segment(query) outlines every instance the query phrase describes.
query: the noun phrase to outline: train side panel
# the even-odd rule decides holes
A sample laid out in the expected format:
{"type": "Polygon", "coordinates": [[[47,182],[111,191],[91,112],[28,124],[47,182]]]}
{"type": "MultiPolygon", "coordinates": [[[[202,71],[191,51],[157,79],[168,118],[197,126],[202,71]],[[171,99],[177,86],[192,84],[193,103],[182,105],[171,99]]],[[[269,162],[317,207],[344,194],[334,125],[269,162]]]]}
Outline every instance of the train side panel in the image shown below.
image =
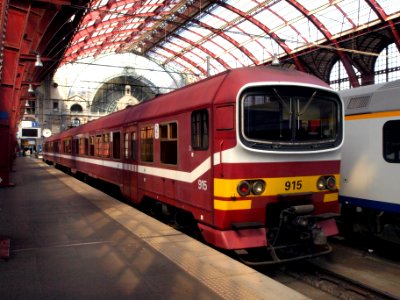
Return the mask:
{"type": "MultiPolygon", "coordinates": [[[[400,116],[395,117],[377,118],[373,118],[361,115],[357,117],[349,118],[346,124],[347,140],[343,148],[342,172],[342,185],[341,196],[349,198],[344,200],[349,201],[353,198],[367,206],[373,206],[372,201],[379,201],[399,205],[399,198],[398,179],[400,175],[400,169],[396,163],[391,163],[385,160],[383,150],[383,127],[387,122],[395,120],[400,120],[400,116]]],[[[400,206],[397,210],[400,210],[400,206]]]]}
{"type": "Polygon", "coordinates": [[[399,136],[400,126],[400,80],[392,82],[378,84],[342,91],[341,94],[346,106],[346,137],[342,152],[342,179],[340,196],[342,219],[346,232],[379,237],[394,242],[400,243],[400,203],[398,181],[400,174],[400,140],[399,136]]]}

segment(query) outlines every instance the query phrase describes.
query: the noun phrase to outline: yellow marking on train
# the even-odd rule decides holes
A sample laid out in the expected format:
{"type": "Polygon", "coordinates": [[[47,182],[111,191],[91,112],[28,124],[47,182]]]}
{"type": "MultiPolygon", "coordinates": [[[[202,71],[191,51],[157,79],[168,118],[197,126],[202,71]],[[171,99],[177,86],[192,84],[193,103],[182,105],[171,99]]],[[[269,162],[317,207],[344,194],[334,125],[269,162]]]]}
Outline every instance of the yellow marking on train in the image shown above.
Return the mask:
{"type": "Polygon", "coordinates": [[[331,193],[329,194],[324,194],[324,198],[323,201],[324,203],[329,202],[339,201],[338,200],[338,193],[331,193]]]}
{"type": "Polygon", "coordinates": [[[228,201],[214,200],[214,209],[221,210],[225,210],[223,211],[230,210],[236,210],[251,209],[251,200],[240,200],[228,201]]]}
{"type": "Polygon", "coordinates": [[[400,110],[396,111],[381,112],[371,113],[367,113],[363,114],[351,115],[345,116],[345,120],[348,121],[366,119],[378,118],[395,117],[399,117],[400,115],[400,110]]]}
{"type": "MultiPolygon", "coordinates": [[[[259,179],[266,181],[266,188],[264,192],[261,196],[272,196],[280,194],[311,193],[309,192],[323,192],[317,189],[317,181],[321,175],[315,176],[303,176],[293,177],[271,178],[254,178],[259,179]]],[[[241,197],[237,191],[237,187],[240,182],[245,179],[224,179],[214,178],[214,196],[217,197],[226,198],[241,197]]],[[[336,177],[337,187],[339,188],[340,177],[339,174],[332,174],[336,177]]],[[[252,194],[248,196],[254,197],[258,197],[252,194]]],[[[246,179],[247,180],[253,180],[251,179],[246,179]]]]}

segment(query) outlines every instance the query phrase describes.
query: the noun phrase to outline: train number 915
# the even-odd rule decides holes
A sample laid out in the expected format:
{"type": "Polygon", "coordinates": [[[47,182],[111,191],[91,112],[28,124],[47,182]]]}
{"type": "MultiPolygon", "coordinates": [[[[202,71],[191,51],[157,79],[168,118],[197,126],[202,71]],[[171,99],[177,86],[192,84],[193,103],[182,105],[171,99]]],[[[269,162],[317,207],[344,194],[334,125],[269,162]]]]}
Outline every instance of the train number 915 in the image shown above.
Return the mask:
{"type": "Polygon", "coordinates": [[[285,184],[285,189],[286,191],[295,190],[301,190],[303,185],[302,184],[302,180],[295,180],[291,181],[286,181],[285,184]]]}
{"type": "Polygon", "coordinates": [[[203,190],[206,191],[207,189],[207,181],[205,180],[200,180],[199,178],[198,183],[198,188],[199,190],[203,190]]]}

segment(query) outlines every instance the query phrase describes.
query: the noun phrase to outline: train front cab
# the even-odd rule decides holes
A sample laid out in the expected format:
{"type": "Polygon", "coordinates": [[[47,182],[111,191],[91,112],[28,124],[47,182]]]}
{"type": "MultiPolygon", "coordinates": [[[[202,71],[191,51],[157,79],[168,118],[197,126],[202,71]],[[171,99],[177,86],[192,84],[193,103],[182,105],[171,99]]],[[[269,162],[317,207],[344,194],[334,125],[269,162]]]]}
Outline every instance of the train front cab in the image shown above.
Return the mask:
{"type": "Polygon", "coordinates": [[[315,87],[294,86],[289,84],[285,85],[247,87],[242,90],[236,102],[228,105],[218,106],[214,109],[214,228],[203,224],[198,224],[205,239],[212,244],[225,249],[236,250],[248,264],[266,264],[300,259],[328,253],[331,249],[326,238],[338,233],[335,218],[339,213],[338,200],[340,157],[338,150],[342,144],[343,126],[343,113],[341,100],[335,92],[315,87]]]}

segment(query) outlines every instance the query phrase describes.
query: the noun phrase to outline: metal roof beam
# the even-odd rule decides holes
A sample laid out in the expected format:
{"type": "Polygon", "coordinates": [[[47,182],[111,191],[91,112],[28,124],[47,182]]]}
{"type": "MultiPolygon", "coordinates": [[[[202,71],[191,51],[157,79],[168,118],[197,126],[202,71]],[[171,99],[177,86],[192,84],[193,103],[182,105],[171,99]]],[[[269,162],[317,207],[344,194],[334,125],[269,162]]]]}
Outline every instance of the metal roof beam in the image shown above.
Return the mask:
{"type": "Polygon", "coordinates": [[[304,66],[298,58],[298,57],[292,54],[292,49],[290,49],[286,43],[269,28],[262,23],[257,20],[243,11],[238,9],[233,6],[219,0],[215,2],[217,3],[221,6],[239,15],[243,18],[257,26],[262,30],[269,36],[290,56],[294,59],[296,67],[300,70],[304,70],[304,66]]]}
{"type": "MultiPolygon", "coordinates": [[[[332,35],[328,29],[324,26],[322,22],[308,11],[305,7],[301,5],[295,0],[286,0],[298,10],[316,26],[330,42],[332,42],[333,46],[340,49],[339,42],[334,39],[332,35]]],[[[335,50],[342,62],[344,66],[349,77],[350,82],[353,87],[360,86],[355,72],[348,56],[342,50],[337,49],[335,50]]]]}
{"type": "Polygon", "coordinates": [[[381,21],[386,22],[389,24],[390,30],[397,48],[400,53],[400,35],[395,25],[392,20],[388,20],[388,17],[383,9],[376,0],[365,0],[372,9],[378,15],[381,20],[381,21]]]}
{"type": "Polygon", "coordinates": [[[204,52],[212,58],[219,62],[222,65],[227,69],[229,69],[229,66],[221,59],[215,55],[216,54],[210,51],[206,48],[201,45],[199,45],[190,40],[176,34],[171,34],[171,36],[176,37],[174,38],[180,39],[194,47],[204,52]]]}

